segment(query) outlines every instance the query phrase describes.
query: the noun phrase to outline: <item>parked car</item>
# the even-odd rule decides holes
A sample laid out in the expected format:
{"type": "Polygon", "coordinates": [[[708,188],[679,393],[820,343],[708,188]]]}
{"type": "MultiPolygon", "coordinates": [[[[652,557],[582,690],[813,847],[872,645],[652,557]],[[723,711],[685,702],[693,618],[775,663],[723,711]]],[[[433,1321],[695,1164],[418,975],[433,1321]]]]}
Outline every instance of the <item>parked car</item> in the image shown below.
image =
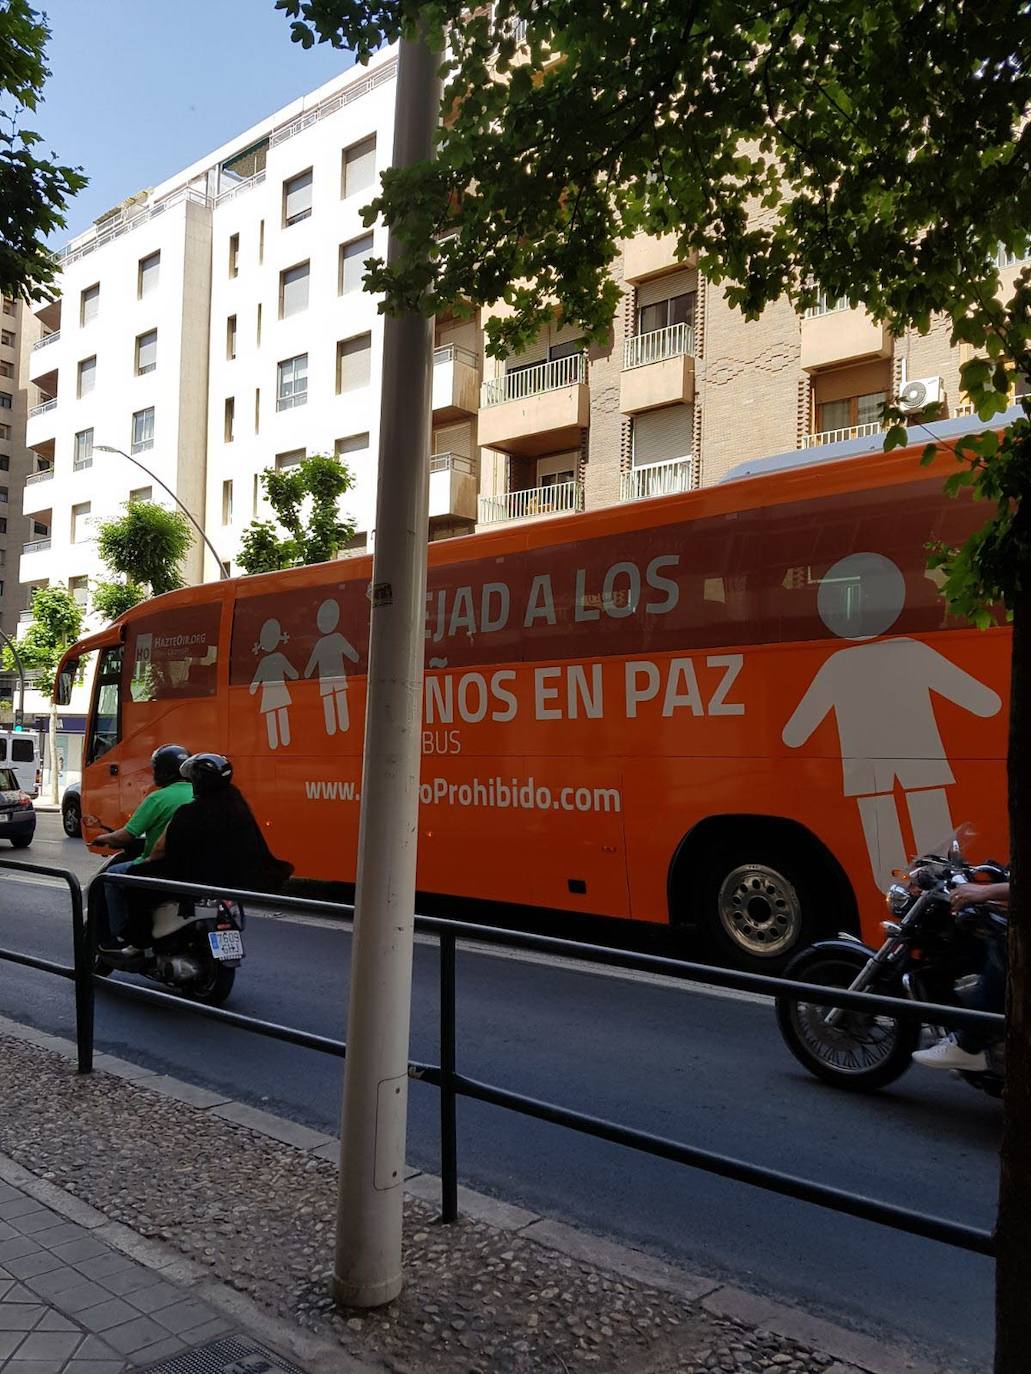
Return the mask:
{"type": "Polygon", "coordinates": [[[32,799],[21,786],[13,768],[0,766],[0,838],[9,839],[15,848],[26,848],[32,843],[36,825],[36,815],[32,799]]]}
{"type": "Polygon", "coordinates": [[[81,809],[81,788],[79,783],[71,783],[66,789],[63,795],[61,806],[63,827],[67,836],[80,839],[82,814],[81,809]]]}

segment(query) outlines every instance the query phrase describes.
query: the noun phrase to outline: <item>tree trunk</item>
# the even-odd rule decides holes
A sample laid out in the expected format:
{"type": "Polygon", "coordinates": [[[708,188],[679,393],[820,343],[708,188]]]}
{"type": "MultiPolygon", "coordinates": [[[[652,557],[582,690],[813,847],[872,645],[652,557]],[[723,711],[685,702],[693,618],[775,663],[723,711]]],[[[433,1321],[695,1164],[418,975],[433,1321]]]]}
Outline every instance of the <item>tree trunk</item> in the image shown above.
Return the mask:
{"type": "Polygon", "coordinates": [[[996,1230],[996,1335],[995,1374],[1026,1374],[1031,1358],[1031,1157],[1031,983],[1028,976],[1031,951],[1031,669],[1031,582],[1027,578],[1013,600],[1012,674],[1008,758],[1009,815],[1011,844],[1011,882],[1007,1008],[1005,1113],[1000,1165],[999,1209],[996,1230]]]}
{"type": "Polygon", "coordinates": [[[59,786],[59,776],[57,743],[58,711],[56,701],[52,699],[51,703],[49,727],[50,769],[50,802],[56,805],[60,803],[59,786]]]}

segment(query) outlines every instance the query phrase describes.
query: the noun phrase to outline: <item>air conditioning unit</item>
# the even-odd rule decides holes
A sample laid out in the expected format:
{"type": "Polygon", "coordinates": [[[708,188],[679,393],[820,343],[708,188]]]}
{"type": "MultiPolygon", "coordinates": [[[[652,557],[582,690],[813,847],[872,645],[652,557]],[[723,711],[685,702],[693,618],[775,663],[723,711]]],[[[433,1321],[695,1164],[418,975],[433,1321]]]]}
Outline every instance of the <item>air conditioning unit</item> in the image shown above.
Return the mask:
{"type": "Polygon", "coordinates": [[[898,400],[899,407],[903,412],[914,413],[919,412],[932,405],[940,403],[942,398],[943,384],[941,376],[911,380],[901,388],[898,400]]]}

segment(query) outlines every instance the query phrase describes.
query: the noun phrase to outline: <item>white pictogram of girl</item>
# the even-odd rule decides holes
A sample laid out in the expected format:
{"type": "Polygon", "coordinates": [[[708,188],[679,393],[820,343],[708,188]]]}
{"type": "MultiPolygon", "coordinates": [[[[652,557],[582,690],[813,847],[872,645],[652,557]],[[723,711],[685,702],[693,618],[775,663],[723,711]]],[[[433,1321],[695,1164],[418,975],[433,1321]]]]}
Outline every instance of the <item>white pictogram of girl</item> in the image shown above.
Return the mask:
{"type": "Polygon", "coordinates": [[[952,663],[929,644],[906,636],[881,638],[895,623],[905,606],[905,579],[896,564],[881,554],[867,552],[850,555],[833,565],[819,583],[818,614],[834,636],[856,642],[826,658],[783,730],[782,740],[790,749],[803,746],[829,713],[835,713],[843,768],[844,796],[856,798],[873,876],[883,889],[895,868],[906,867],[907,853],[894,791],[896,779],[904,792],[917,852],[927,853],[954,831],[946,788],[955,782],[936,719],[932,692],[984,719],[998,714],[1002,704],[997,693],[952,663]]]}
{"type": "Polygon", "coordinates": [[[317,614],[317,625],[323,636],[316,643],[304,672],[304,678],[310,678],[317,670],[323,704],[326,733],[332,737],[338,730],[344,734],[350,726],[347,699],[347,675],[344,661],[345,657],[355,663],[359,662],[359,654],[342,634],[337,632],[340,616],[340,607],[334,599],[328,599],[320,605],[317,614]]]}
{"type": "Polygon", "coordinates": [[[288,748],[290,742],[290,728],[288,711],[292,698],[285,679],[298,679],[297,671],[283,654],[277,651],[280,644],[289,643],[289,637],[281,628],[277,619],[269,618],[262,626],[259,637],[259,644],[254,647],[254,653],[264,652],[250,684],[250,694],[254,696],[261,687],[262,693],[259,709],[265,717],[269,746],[273,751],[281,745],[288,748]]]}

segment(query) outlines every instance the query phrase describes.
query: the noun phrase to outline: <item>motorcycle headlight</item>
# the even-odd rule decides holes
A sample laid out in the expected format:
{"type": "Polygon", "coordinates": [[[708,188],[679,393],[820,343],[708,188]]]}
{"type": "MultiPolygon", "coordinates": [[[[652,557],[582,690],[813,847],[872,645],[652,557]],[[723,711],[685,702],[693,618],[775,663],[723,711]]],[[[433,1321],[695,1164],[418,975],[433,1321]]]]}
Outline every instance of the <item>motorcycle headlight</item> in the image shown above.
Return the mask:
{"type": "Polygon", "coordinates": [[[886,898],[888,909],[895,915],[903,915],[913,900],[908,886],[897,883],[891,885],[887,892],[886,898]]]}

